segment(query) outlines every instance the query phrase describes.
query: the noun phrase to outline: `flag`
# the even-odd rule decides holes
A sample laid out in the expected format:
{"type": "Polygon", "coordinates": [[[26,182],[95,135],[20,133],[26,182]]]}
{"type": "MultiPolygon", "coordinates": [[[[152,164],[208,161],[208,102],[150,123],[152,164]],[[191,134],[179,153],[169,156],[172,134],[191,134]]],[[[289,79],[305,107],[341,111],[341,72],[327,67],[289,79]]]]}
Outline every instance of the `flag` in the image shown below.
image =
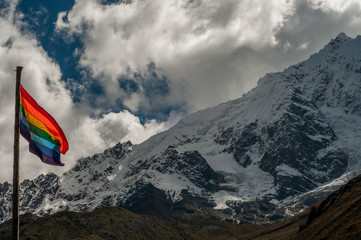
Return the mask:
{"type": "Polygon", "coordinates": [[[38,156],[42,162],[53,165],[64,166],[64,165],[60,160],[60,153],[65,154],[69,148],[67,140],[62,130],[53,117],[49,114],[41,107],[37,103],[27,92],[21,85],[20,87],[20,133],[29,143],[29,148],[30,152],[38,156]]]}

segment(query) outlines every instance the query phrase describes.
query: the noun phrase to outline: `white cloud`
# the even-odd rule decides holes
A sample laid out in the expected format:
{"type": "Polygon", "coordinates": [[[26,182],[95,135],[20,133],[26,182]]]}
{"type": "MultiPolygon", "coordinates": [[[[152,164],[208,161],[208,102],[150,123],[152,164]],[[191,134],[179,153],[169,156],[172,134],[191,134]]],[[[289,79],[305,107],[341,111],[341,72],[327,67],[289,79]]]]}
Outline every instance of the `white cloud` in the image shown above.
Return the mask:
{"type": "MultiPolygon", "coordinates": [[[[2,33],[0,37],[0,75],[1,79],[0,86],[0,100],[2,104],[0,125],[1,139],[2,145],[0,151],[1,157],[0,161],[2,166],[0,180],[11,180],[13,155],[13,140],[14,118],[15,90],[15,69],[17,65],[25,66],[22,76],[22,83],[29,92],[38,97],[38,102],[43,102],[44,107],[50,110],[56,118],[62,121],[65,116],[64,112],[68,111],[71,106],[71,100],[67,93],[59,81],[60,75],[59,67],[55,64],[47,57],[45,52],[38,46],[38,42],[35,39],[28,35],[21,34],[17,26],[22,24],[18,15],[14,14],[17,1],[9,1],[9,8],[3,10],[0,20],[0,28],[2,33]],[[50,85],[45,84],[48,78],[50,85]],[[56,111],[61,108],[64,111],[56,111]]],[[[45,168],[38,163],[38,161],[34,162],[34,158],[28,153],[26,144],[22,141],[21,148],[21,176],[27,176],[31,173],[42,171],[45,168]]]]}
{"type": "Polygon", "coordinates": [[[98,77],[106,92],[106,101],[112,103],[120,99],[130,110],[135,111],[141,106],[147,105],[148,98],[144,96],[144,92],[137,92],[133,95],[122,94],[117,79],[127,73],[129,66],[133,72],[143,72],[151,61],[168,76],[171,90],[167,101],[185,101],[190,112],[236,98],[256,85],[256,81],[267,72],[279,71],[291,64],[303,60],[326,44],[340,32],[353,36],[358,33],[361,20],[360,2],[356,0],[272,0],[268,1],[254,0],[228,0],[224,1],[208,0],[151,0],[135,0],[128,4],[101,5],[101,1],[93,0],[85,1],[77,0],[71,11],[60,13],[56,25],[58,30],[67,33],[70,37],[77,35],[81,37],[84,47],[79,53],[81,57],[79,64],[92,70],[93,76],[98,77]]]}
{"type": "Polygon", "coordinates": [[[191,112],[198,109],[237,97],[246,90],[250,81],[253,87],[260,74],[250,75],[250,79],[244,80],[248,76],[239,65],[248,60],[237,54],[239,48],[247,47],[253,51],[259,51],[277,44],[276,33],[278,29],[282,27],[286,15],[292,13],[292,4],[287,1],[277,1],[234,0],[222,1],[206,0],[200,1],[172,0],[166,1],[156,0],[150,1],[136,0],[129,4],[116,4],[104,6],[97,0],[83,1],[78,0],[70,12],[58,14],[57,30],[67,32],[70,36],[77,34],[81,35],[84,44],[84,48],[81,56],[80,65],[91,69],[95,77],[99,77],[101,82],[105,89],[109,101],[115,101],[118,97],[129,102],[144,101],[148,100],[135,95],[131,100],[126,99],[130,96],[119,95],[118,77],[127,73],[128,66],[134,71],[144,71],[149,62],[154,62],[156,66],[163,70],[169,78],[172,91],[168,99],[182,98],[189,104],[191,112]],[[176,86],[183,85],[186,91],[179,91],[176,86]],[[231,94],[218,94],[223,91],[231,94]]]}
{"type": "MultiPolygon", "coordinates": [[[[80,65],[92,71],[93,76],[97,77],[106,92],[95,101],[116,103],[120,99],[123,105],[135,112],[147,108],[153,109],[164,103],[186,103],[190,112],[238,97],[244,92],[255,86],[258,78],[268,72],[279,71],[293,63],[297,63],[321,48],[341,31],[353,36],[360,32],[361,16],[360,4],[356,1],[291,0],[287,1],[235,0],[218,1],[214,0],[166,0],[135,0],[130,4],[114,4],[103,6],[96,0],[81,1],[77,0],[71,11],[59,14],[56,25],[58,30],[66,34],[70,39],[75,35],[80,36],[84,45],[84,49],[77,49],[75,54],[80,57],[80,65]],[[154,62],[160,75],[166,74],[171,88],[169,95],[155,100],[156,104],[151,103],[142,82],[130,93],[120,89],[118,81],[119,76],[127,75],[130,66],[132,73],[136,72],[144,75],[150,62],[154,62]]],[[[54,116],[67,134],[71,149],[63,158],[66,168],[56,168],[43,164],[27,151],[27,144],[22,139],[21,152],[22,160],[21,177],[35,177],[39,172],[62,171],[70,167],[77,158],[101,151],[119,141],[129,140],[139,143],[153,134],[169,127],[177,118],[171,117],[165,124],[152,121],[142,124],[137,117],[126,111],[106,114],[95,119],[89,118],[90,114],[97,115],[108,109],[90,109],[84,100],[75,106],[67,89],[61,80],[61,72],[58,65],[49,58],[32,34],[21,33],[20,26],[27,26],[21,20],[21,14],[15,12],[17,1],[8,1],[8,8],[0,10],[0,100],[2,104],[0,115],[1,144],[0,149],[1,158],[0,181],[11,179],[12,163],[15,66],[20,65],[24,66],[23,75],[24,86],[42,106],[54,116]]],[[[75,89],[87,88],[79,81],[75,80],[67,84],[75,89]]]]}
{"type": "Polygon", "coordinates": [[[78,150],[87,154],[101,151],[114,145],[120,141],[123,142],[131,140],[133,144],[138,144],[155,134],[168,128],[179,120],[179,118],[175,117],[164,123],[158,123],[154,120],[149,121],[142,125],[139,118],[127,111],[123,111],[118,113],[109,113],[97,119],[93,119],[87,118],[82,121],[82,125],[72,133],[73,139],[82,139],[82,148],[78,150]],[[95,145],[97,149],[94,149],[95,145]]]}
{"type": "MultiPolygon", "coordinates": [[[[20,15],[15,12],[16,2],[9,1],[9,8],[2,10],[0,17],[0,28],[1,32],[0,39],[0,99],[2,107],[0,109],[0,142],[0,153],[1,157],[0,182],[12,180],[13,150],[14,110],[15,96],[15,68],[19,65],[24,67],[22,74],[22,84],[38,103],[52,115],[63,129],[68,139],[70,148],[67,154],[61,157],[66,166],[62,168],[55,167],[41,163],[37,157],[29,152],[27,142],[21,138],[20,154],[21,158],[20,169],[22,179],[35,177],[39,174],[51,171],[59,173],[71,167],[79,157],[91,155],[96,152],[100,152],[120,141],[130,140],[136,143],[143,141],[150,136],[169,127],[168,123],[161,123],[150,121],[142,125],[137,117],[126,111],[117,113],[110,113],[94,120],[88,116],[91,112],[87,106],[83,105],[75,106],[69,93],[61,79],[61,72],[59,66],[50,59],[33,35],[27,33],[23,33],[19,30],[19,26],[24,26],[20,15]]],[[[176,119],[170,119],[173,124],[176,119]]]]}
{"type": "Polygon", "coordinates": [[[301,44],[300,43],[299,48],[301,50],[303,50],[308,48],[309,42],[305,42],[301,44]]]}
{"type": "Polygon", "coordinates": [[[130,109],[131,111],[136,112],[138,111],[140,103],[145,101],[144,95],[136,92],[131,94],[130,98],[124,100],[124,105],[130,109]]]}
{"type": "Polygon", "coordinates": [[[317,9],[319,9],[326,12],[334,11],[335,12],[341,13],[352,6],[360,7],[361,6],[361,2],[357,0],[308,0],[308,2],[312,8],[317,9]]]}

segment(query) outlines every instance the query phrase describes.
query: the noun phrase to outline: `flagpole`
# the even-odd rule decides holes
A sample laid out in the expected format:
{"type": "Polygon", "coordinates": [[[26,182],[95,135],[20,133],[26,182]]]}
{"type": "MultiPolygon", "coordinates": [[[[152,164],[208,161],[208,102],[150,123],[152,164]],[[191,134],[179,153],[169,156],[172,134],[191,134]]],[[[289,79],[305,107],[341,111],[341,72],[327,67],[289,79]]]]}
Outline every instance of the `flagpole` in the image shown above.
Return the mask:
{"type": "Polygon", "coordinates": [[[15,93],[16,97],[15,102],[15,115],[14,138],[14,153],[13,176],[13,207],[12,211],[13,227],[13,240],[19,240],[19,145],[20,123],[20,92],[21,76],[21,72],[23,67],[17,65],[16,72],[16,88],[15,93]]]}

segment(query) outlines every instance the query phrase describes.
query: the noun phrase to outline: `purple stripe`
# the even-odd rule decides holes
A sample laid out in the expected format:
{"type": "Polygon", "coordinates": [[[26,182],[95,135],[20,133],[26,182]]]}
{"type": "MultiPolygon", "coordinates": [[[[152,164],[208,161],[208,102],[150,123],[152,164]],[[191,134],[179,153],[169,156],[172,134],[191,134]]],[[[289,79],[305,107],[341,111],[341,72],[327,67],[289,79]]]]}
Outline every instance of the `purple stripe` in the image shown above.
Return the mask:
{"type": "Polygon", "coordinates": [[[47,164],[59,166],[64,166],[64,164],[60,162],[60,154],[56,152],[52,151],[49,151],[53,153],[53,158],[46,155],[42,153],[43,152],[39,149],[38,144],[32,141],[29,129],[21,120],[20,122],[20,132],[23,137],[29,142],[29,151],[37,156],[41,159],[41,161],[47,164]]]}
{"type": "Polygon", "coordinates": [[[29,129],[21,120],[20,125],[20,133],[30,144],[31,142],[31,137],[29,129]]]}
{"type": "Polygon", "coordinates": [[[38,156],[40,158],[42,162],[52,165],[60,166],[64,166],[64,164],[59,161],[56,161],[56,160],[41,153],[41,152],[35,145],[30,143],[29,146],[29,151],[34,154],[38,156]]]}

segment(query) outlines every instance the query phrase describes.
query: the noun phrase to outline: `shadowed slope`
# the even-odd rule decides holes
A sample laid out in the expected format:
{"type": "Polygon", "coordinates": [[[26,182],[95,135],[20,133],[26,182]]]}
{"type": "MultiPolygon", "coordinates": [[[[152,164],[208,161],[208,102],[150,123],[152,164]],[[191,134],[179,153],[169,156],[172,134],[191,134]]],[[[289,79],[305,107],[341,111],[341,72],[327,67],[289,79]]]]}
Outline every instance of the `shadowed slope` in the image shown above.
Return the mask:
{"type": "MultiPolygon", "coordinates": [[[[34,240],[50,239],[54,240],[73,239],[90,239],[94,240],[117,239],[130,239],[134,240],[139,239],[234,239],[243,234],[253,231],[260,227],[256,225],[238,225],[226,222],[202,219],[196,220],[182,220],[171,222],[163,221],[156,217],[135,214],[125,209],[114,207],[104,207],[88,213],[62,212],[45,217],[38,217],[34,215],[28,214],[21,216],[20,231],[20,235],[21,239],[34,240]]],[[[0,225],[0,239],[11,239],[11,220],[0,225]]]]}
{"type": "Polygon", "coordinates": [[[350,181],[335,192],[330,195],[323,201],[314,205],[305,211],[280,223],[272,225],[265,230],[245,236],[239,239],[298,239],[302,240],[313,239],[359,239],[361,235],[361,175],[350,181]]]}

